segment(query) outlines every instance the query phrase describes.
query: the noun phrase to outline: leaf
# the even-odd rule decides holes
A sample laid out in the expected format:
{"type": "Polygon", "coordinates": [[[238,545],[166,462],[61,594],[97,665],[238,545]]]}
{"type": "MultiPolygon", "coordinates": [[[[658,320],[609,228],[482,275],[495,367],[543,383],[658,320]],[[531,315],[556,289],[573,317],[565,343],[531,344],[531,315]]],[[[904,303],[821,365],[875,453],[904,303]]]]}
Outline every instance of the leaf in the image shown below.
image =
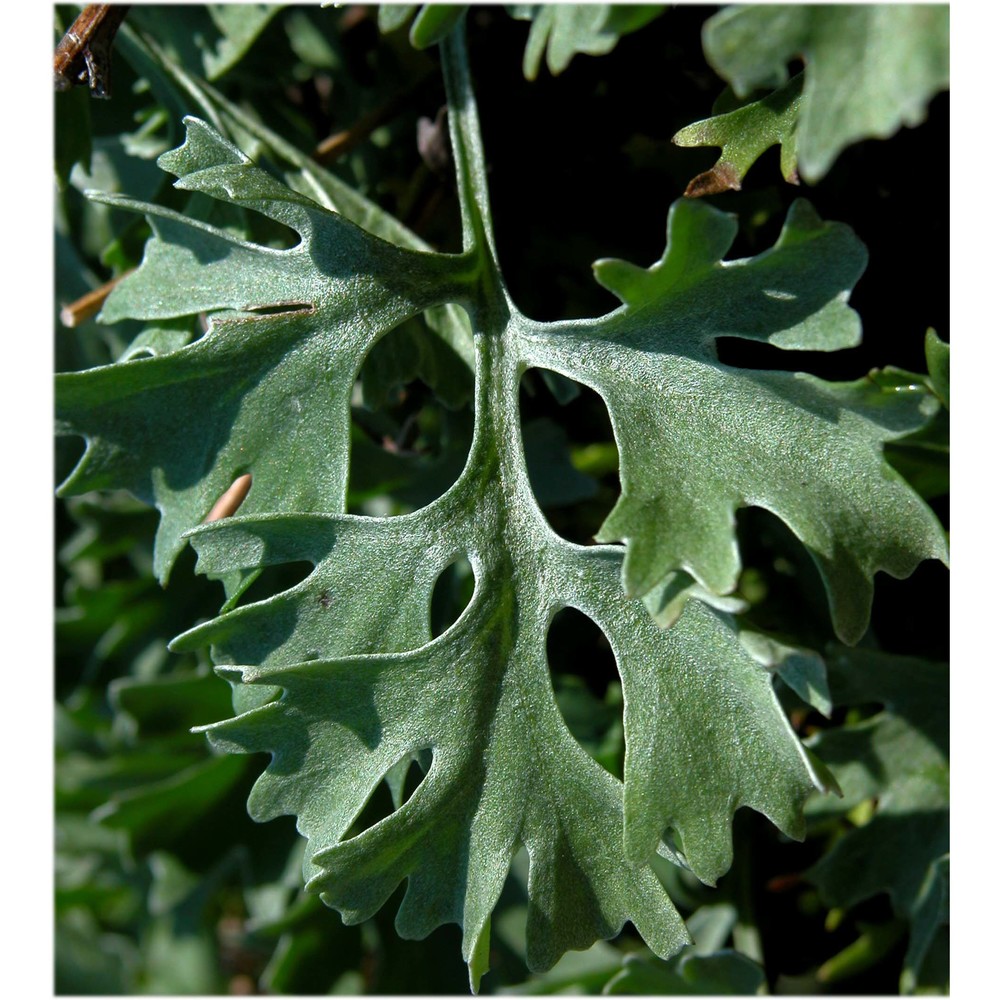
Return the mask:
{"type": "Polygon", "coordinates": [[[922,375],[891,368],[871,372],[869,376],[889,391],[911,387],[922,383],[942,404],[929,422],[908,435],[887,444],[885,451],[887,460],[924,499],[932,499],[949,493],[950,475],[950,418],[948,410],[949,396],[948,380],[949,346],[938,340],[932,330],[928,332],[924,345],[930,375],[922,375]]]}
{"type": "Polygon", "coordinates": [[[948,708],[948,672],[944,665],[872,652],[846,650],[827,658],[834,700],[838,705],[882,703],[882,711],[864,721],[819,735],[811,745],[833,771],[845,794],[840,803],[816,803],[811,812],[846,811],[871,798],[878,801],[871,819],[842,837],[806,875],[819,889],[828,905],[846,908],[882,891],[889,892],[895,913],[910,920],[913,926],[903,980],[912,991],[921,961],[937,928],[948,919],[947,894],[949,827],[948,708]]]}
{"type": "Polygon", "coordinates": [[[407,317],[439,303],[460,274],[462,259],[405,251],[378,240],[277,183],[202,122],[191,120],[185,145],[159,159],[162,167],[178,175],[177,187],[220,195],[296,229],[305,241],[285,252],[244,243],[209,225],[193,226],[179,213],[111,196],[97,196],[108,203],[146,212],[154,232],[141,267],[117,286],[104,307],[102,318],[109,323],[128,315],[160,321],[201,311],[229,310],[227,318],[216,318],[207,334],[186,350],[61,378],[58,416],[69,426],[84,419],[89,427],[87,452],[64,489],[77,493],[115,482],[162,511],[154,560],[158,577],[164,581],[182,545],[181,533],[204,518],[217,498],[248,468],[254,469],[254,483],[243,510],[291,510],[342,506],[346,488],[350,391],[362,358],[377,338],[407,317]],[[361,295],[374,291],[366,326],[352,326],[348,288],[361,295]],[[255,274],[265,261],[278,259],[288,262],[277,281],[259,281],[255,274]],[[255,388],[276,370],[281,402],[255,388]],[[368,267],[392,277],[354,277],[355,270],[368,267]],[[329,368],[328,380],[317,382],[313,374],[318,364],[329,368]],[[168,454],[145,454],[169,440],[168,454]],[[161,285],[160,268],[173,275],[169,287],[161,285]],[[282,436],[281,425],[297,428],[289,441],[282,436]]]}
{"type": "Polygon", "coordinates": [[[765,151],[775,144],[781,144],[781,173],[788,183],[798,183],[796,151],[796,127],[798,122],[803,76],[799,74],[783,87],[766,97],[729,112],[689,125],[675,134],[672,141],[681,147],[721,146],[720,158],[713,167],[692,179],[685,191],[686,197],[698,197],[728,190],[739,190],[743,179],[749,169],[765,151]]]}
{"type": "Polygon", "coordinates": [[[55,947],[55,991],[63,994],[120,995],[127,994],[139,959],[137,946],[126,935],[105,933],[88,912],[77,909],[65,918],[58,919],[54,935],[55,947]]]}
{"type": "Polygon", "coordinates": [[[643,994],[666,996],[679,995],[703,995],[712,996],[757,994],[765,981],[763,970],[746,956],[729,950],[706,955],[686,954],[667,963],[635,956],[626,956],[623,970],[608,982],[603,991],[606,995],[643,994]]]}
{"type": "Polygon", "coordinates": [[[373,409],[384,409],[392,393],[418,377],[431,389],[442,403],[456,409],[468,403],[471,392],[471,373],[461,355],[442,337],[433,335],[436,318],[445,324],[450,322],[444,309],[437,309],[429,324],[414,320],[395,331],[393,337],[380,340],[368,354],[361,375],[362,396],[366,405],[373,409]]]}
{"type": "Polygon", "coordinates": [[[422,6],[415,18],[409,36],[412,45],[418,49],[427,48],[440,42],[464,17],[467,5],[453,4],[428,4],[422,6]]]}
{"type": "Polygon", "coordinates": [[[211,4],[187,13],[183,19],[167,9],[150,6],[140,7],[130,13],[130,20],[151,36],[170,53],[173,62],[188,66],[200,66],[209,80],[219,79],[241,60],[280,8],[277,4],[211,4]]]}
{"type": "Polygon", "coordinates": [[[541,342],[532,359],[594,387],[607,401],[621,456],[622,496],[597,535],[600,541],[626,540],[625,584],[629,594],[645,595],[669,573],[682,568],[708,589],[723,595],[735,589],[740,565],[733,532],[736,506],[760,505],[780,517],[805,544],[825,580],[837,635],[856,642],[867,626],[872,589],[870,579],[877,568],[906,577],[926,553],[944,558],[944,538],[936,519],[884,461],[880,444],[923,426],[936,405],[923,386],[885,391],[871,379],[829,384],[803,374],[733,370],[717,362],[711,341],[724,335],[762,340],[787,349],[831,350],[857,343],[859,321],[844,299],[864,264],[864,251],[846,227],[821,222],[805,201],[794,203],[775,248],[747,261],[720,262],[735,233],[735,221],[700,202],[682,201],[671,206],[664,258],[646,270],[620,260],[595,263],[596,278],[625,302],[625,308],[607,318],[605,329],[568,326],[559,338],[541,342]]]}
{"type": "MultiPolygon", "coordinates": [[[[102,318],[160,320],[206,312],[208,333],[172,352],[59,377],[57,408],[63,431],[85,435],[87,450],[62,491],[125,487],[162,510],[155,562],[162,578],[188,537],[204,574],[231,581],[225,611],[174,640],[178,652],[210,646],[219,673],[233,683],[236,717],[204,728],[220,751],[272,755],[250,796],[249,811],[259,821],[291,813],[308,842],[304,864],[307,886],[354,924],[373,915],[407,882],[395,924],[402,938],[423,938],[442,923],[458,923],[473,985],[484,970],[491,916],[519,848],[528,854],[527,962],[533,970],[550,969],[564,953],[616,935],[628,920],[660,958],[674,954],[689,938],[651,863],[662,856],[712,884],[732,863],[732,814],[743,805],[760,811],[791,837],[804,835],[803,801],[824,783],[783,715],[770,675],[743,647],[735,619],[690,592],[666,631],[634,596],[683,571],[716,597],[736,582],[732,511],[742,502],[767,506],[792,524],[826,573],[839,629],[861,634],[876,568],[905,574],[924,556],[943,555],[943,539],[931,514],[882,460],[881,444],[924,423],[937,404],[923,386],[889,392],[872,379],[840,385],[783,373],[740,372],[717,363],[713,339],[745,336],[792,348],[832,349],[857,343],[859,322],[845,301],[865,254],[846,228],[820,222],[805,204],[794,207],[776,247],[750,260],[721,263],[736,230],[731,219],[698,202],[673,205],[665,258],[647,271],[618,260],[599,263],[597,276],[627,304],[601,319],[545,324],[521,316],[505,292],[491,233],[483,156],[461,34],[455,31],[441,44],[463,222],[463,252],[452,255],[406,249],[375,236],[264,172],[205,122],[188,117],[185,145],[159,159],[179,187],[264,215],[292,229],[299,242],[287,249],[267,248],[177,212],[123,198],[96,197],[148,215],[153,232],[141,265],[109,298],[102,318]],[[459,478],[442,496],[408,515],[379,517],[345,514],[351,399],[360,365],[380,338],[424,311],[460,305],[474,330],[475,422],[468,458],[459,478]],[[549,369],[597,389],[609,406],[622,463],[623,494],[600,536],[628,538],[628,546],[575,546],[550,530],[528,478],[518,397],[522,374],[529,367],[549,369]],[[604,632],[616,657],[624,703],[624,783],[616,779],[575,742],[558,707],[546,655],[548,625],[564,606],[583,612],[604,632]],[[432,639],[431,602],[441,573],[464,557],[476,576],[472,600],[452,626],[432,639]],[[259,601],[235,606],[241,574],[302,560],[314,567],[300,583],[259,601]],[[237,515],[199,525],[219,494],[244,472],[254,483],[237,515]],[[393,811],[368,823],[373,794],[388,780],[397,792],[393,811]],[[408,799],[399,774],[413,757],[430,761],[408,799]]],[[[136,801],[137,824],[155,816],[136,801]]]]}
{"type": "Polygon", "coordinates": [[[728,6],[706,22],[703,34],[706,58],[723,78],[730,82],[738,96],[747,96],[755,87],[778,87],[788,79],[787,62],[800,57],[806,64],[796,140],[800,175],[812,184],[825,175],[845,146],[865,138],[887,138],[904,125],[913,127],[923,121],[930,98],[949,84],[949,11],[947,5],[887,4],[853,5],[775,5],[728,6]]]}
{"type": "Polygon", "coordinates": [[[860,924],[861,933],[847,946],[820,966],[816,974],[817,981],[825,985],[833,985],[847,979],[858,976],[872,969],[898,944],[902,933],[902,926],[897,920],[881,924],[860,924]]]}
{"type": "Polygon", "coordinates": [[[747,604],[742,598],[719,595],[698,584],[689,574],[683,571],[669,572],[666,577],[643,597],[643,601],[654,620],[663,628],[670,628],[680,615],[689,599],[695,598],[721,611],[736,614],[747,610],[747,604]]]}
{"type": "Polygon", "coordinates": [[[217,716],[218,712],[226,710],[227,691],[225,686],[211,674],[175,674],[146,681],[124,678],[111,683],[109,693],[113,706],[124,715],[145,735],[163,733],[182,732],[217,716]]]}
{"type": "Polygon", "coordinates": [[[411,19],[418,10],[419,4],[379,4],[377,19],[379,30],[383,33],[388,33],[399,29],[411,19]]]}
{"type": "Polygon", "coordinates": [[[711,955],[724,947],[738,922],[738,912],[731,903],[720,903],[709,905],[702,905],[686,920],[693,940],[690,953],[701,955],[711,955]]]}
{"type": "Polygon", "coordinates": [[[448,4],[380,4],[378,10],[377,21],[379,29],[384,35],[399,29],[412,20],[408,39],[415,49],[426,49],[442,41],[464,17],[469,5],[453,3],[448,4]]]}
{"type": "Polygon", "coordinates": [[[833,712],[824,660],[819,655],[811,651],[786,645],[769,636],[746,630],[741,633],[741,639],[752,656],[768,669],[773,671],[805,702],[815,708],[828,719],[833,712]]]}
{"type": "Polygon", "coordinates": [[[544,418],[527,422],[523,427],[526,465],[531,486],[538,503],[543,507],[568,505],[593,496],[598,488],[595,480],[577,470],[570,461],[566,435],[562,428],[550,420],[544,418]]]}
{"type": "MultiPolygon", "coordinates": [[[[135,41],[129,33],[130,51],[134,48],[134,58],[158,76],[172,78],[163,88],[173,93],[175,88],[181,88],[193,96],[201,110],[215,127],[251,146],[261,155],[282,166],[282,178],[289,187],[382,239],[415,250],[430,250],[429,246],[395,218],[262,123],[245,109],[236,105],[209,84],[186,72],[147,39],[135,41]]],[[[426,378],[429,371],[443,370],[446,378],[428,379],[428,384],[439,390],[446,403],[457,406],[463,404],[470,393],[467,379],[456,374],[451,354],[456,354],[471,372],[473,365],[472,335],[466,314],[453,303],[427,311],[424,317],[427,326],[444,344],[419,344],[419,375],[426,378]]],[[[399,10],[403,8],[384,7],[379,10],[399,10]]]]}
{"type": "Polygon", "coordinates": [[[926,358],[932,387],[947,409],[950,405],[950,346],[941,340],[933,330],[927,330],[925,345],[926,358]]]}
{"type": "Polygon", "coordinates": [[[79,163],[84,170],[89,170],[91,157],[92,145],[90,118],[90,92],[83,87],[73,87],[67,91],[55,92],[55,102],[64,106],[56,111],[59,119],[69,124],[56,129],[54,136],[54,155],[56,178],[61,186],[65,186],[75,165],[79,163]]]}
{"type": "Polygon", "coordinates": [[[139,788],[116,796],[95,812],[94,818],[113,828],[127,830],[131,838],[146,851],[151,845],[167,843],[201,820],[245,774],[246,762],[234,757],[217,756],[193,765],[161,781],[147,783],[139,788]]]}
{"type": "Polygon", "coordinates": [[[604,985],[617,973],[621,965],[621,955],[615,948],[603,942],[597,942],[587,950],[568,952],[550,970],[530,976],[526,982],[511,987],[500,987],[499,994],[517,995],[599,995],[604,985]]]}
{"type": "Polygon", "coordinates": [[[924,961],[937,933],[949,923],[950,869],[950,855],[944,855],[933,863],[927,874],[910,914],[912,923],[909,943],[904,960],[900,984],[900,993],[909,994],[916,992],[924,961]]]}
{"type": "Polygon", "coordinates": [[[206,51],[204,55],[205,74],[209,80],[216,80],[240,61],[273,17],[282,8],[277,4],[242,4],[238,6],[226,4],[209,4],[206,8],[215,26],[221,35],[213,50],[206,51]]]}
{"type": "Polygon", "coordinates": [[[593,55],[605,54],[614,48],[620,36],[640,28],[664,11],[662,6],[637,4],[627,7],[604,4],[561,4],[513,5],[507,9],[514,18],[532,21],[523,61],[523,70],[526,80],[536,80],[543,54],[550,72],[555,76],[564,71],[577,53],[593,55]]]}

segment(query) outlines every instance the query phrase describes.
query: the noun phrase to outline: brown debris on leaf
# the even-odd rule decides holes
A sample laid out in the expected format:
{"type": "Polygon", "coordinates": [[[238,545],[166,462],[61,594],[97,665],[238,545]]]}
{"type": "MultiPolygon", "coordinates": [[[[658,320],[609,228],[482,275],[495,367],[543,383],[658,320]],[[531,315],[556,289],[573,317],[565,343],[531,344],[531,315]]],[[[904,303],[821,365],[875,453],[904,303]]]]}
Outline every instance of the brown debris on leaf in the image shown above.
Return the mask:
{"type": "Polygon", "coordinates": [[[721,193],[728,190],[741,190],[741,176],[735,167],[731,164],[721,161],[709,170],[698,175],[690,181],[684,193],[686,198],[694,198],[721,193]]]}
{"type": "Polygon", "coordinates": [[[228,489],[218,499],[202,523],[207,524],[233,515],[242,504],[249,492],[252,482],[252,475],[248,473],[238,476],[228,489]]]}

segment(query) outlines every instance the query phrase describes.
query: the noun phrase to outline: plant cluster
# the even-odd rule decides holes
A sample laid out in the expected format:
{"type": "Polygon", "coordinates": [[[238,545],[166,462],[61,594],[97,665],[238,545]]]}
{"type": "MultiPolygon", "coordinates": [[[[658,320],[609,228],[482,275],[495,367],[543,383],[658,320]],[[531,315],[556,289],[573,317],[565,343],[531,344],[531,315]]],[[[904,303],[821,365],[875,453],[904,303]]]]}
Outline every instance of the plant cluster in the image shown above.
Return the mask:
{"type": "MultiPolygon", "coordinates": [[[[917,296],[903,255],[908,226],[944,226],[904,185],[914,159],[937,157],[948,74],[946,6],[753,6],[720,9],[642,5],[291,7],[260,4],[130,8],[97,83],[112,99],[93,103],[84,85],[61,90],[56,99],[59,535],[56,982],[58,992],[517,992],[690,993],[948,991],[948,757],[946,628],[923,610],[945,606],[948,377],[944,289],[917,296]],[[867,247],[852,228],[870,212],[883,226],[867,247]]],[[[57,7],[57,38],[79,10],[57,7]]]]}

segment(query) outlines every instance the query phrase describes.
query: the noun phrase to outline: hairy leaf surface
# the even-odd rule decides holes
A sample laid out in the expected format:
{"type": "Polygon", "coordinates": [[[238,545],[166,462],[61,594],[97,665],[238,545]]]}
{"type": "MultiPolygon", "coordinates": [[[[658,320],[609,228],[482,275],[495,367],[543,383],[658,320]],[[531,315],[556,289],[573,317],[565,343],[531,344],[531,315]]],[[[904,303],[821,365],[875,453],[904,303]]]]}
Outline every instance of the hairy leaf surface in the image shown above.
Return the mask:
{"type": "Polygon", "coordinates": [[[626,540],[625,581],[628,592],[642,597],[674,570],[683,569],[716,594],[735,588],[740,563],[733,530],[736,506],[761,506],[780,516],[808,547],[827,585],[836,632],[847,641],[857,641],[867,626],[875,570],[906,577],[926,554],[945,558],[944,536],[934,516],[884,460],[880,444],[920,427],[937,406],[923,385],[886,389],[873,379],[833,384],[800,374],[734,370],[716,361],[714,340],[728,336],[762,340],[786,349],[832,350],[857,344],[861,326],[845,298],[865,264],[864,250],[846,227],[821,222],[806,201],[794,203],[776,247],[747,261],[721,261],[735,234],[735,220],[701,203],[684,200],[671,206],[664,257],[646,270],[624,261],[606,260],[595,264],[597,279],[625,302],[624,308],[594,324],[569,324],[555,336],[528,336],[533,363],[559,371],[595,388],[608,404],[621,456],[622,496],[597,535],[600,541],[626,540]]]}
{"type": "Polygon", "coordinates": [[[253,209],[296,230],[302,242],[285,251],[243,242],[209,225],[194,225],[180,214],[118,197],[102,196],[108,203],[147,211],[154,233],[140,268],[116,288],[101,314],[107,323],[126,317],[159,321],[202,311],[227,311],[191,349],[61,378],[59,416],[70,425],[87,421],[88,452],[64,488],[67,493],[120,485],[162,511],[155,556],[157,575],[164,580],[182,545],[181,533],[199,522],[236,477],[250,470],[255,480],[244,509],[264,511],[342,508],[347,482],[350,395],[360,363],[376,339],[405,319],[454,296],[464,265],[461,259],[407,251],[377,239],[270,178],[203,122],[190,120],[185,145],[160,159],[161,166],[178,176],[177,187],[204,192],[253,209]]]}
{"type": "Polygon", "coordinates": [[[845,301],[864,264],[864,250],[846,227],[821,222],[805,202],[793,206],[776,246],[749,260],[726,261],[736,222],[701,202],[680,201],[670,209],[664,257],[648,269],[613,259],[596,264],[597,277],[624,305],[601,319],[544,324],[520,314],[506,293],[493,246],[481,147],[460,32],[442,46],[465,246],[455,255],[408,249],[368,231],[266,173],[204,121],[188,118],[186,142],[159,160],[180,188],[259,213],[292,229],[299,242],[276,250],[155,205],[97,196],[147,214],[153,230],[142,265],[108,300],[103,319],[166,320],[205,312],[209,327],[202,339],[170,351],[59,378],[60,430],[85,435],[88,449],[62,491],[125,487],[162,511],[155,562],[162,578],[188,537],[203,571],[231,583],[226,611],[174,641],[178,650],[208,645],[235,690],[236,718],[206,728],[220,749],[272,755],[249,800],[256,819],[293,814],[309,842],[304,864],[308,885],[353,923],[373,915],[405,880],[397,927],[402,936],[421,938],[443,922],[459,923],[474,988],[486,967],[491,915],[519,847],[529,854],[528,963],[539,970],[632,922],[656,954],[666,957],[681,948],[688,934],[649,862],[659,852],[713,883],[732,863],[731,817],[741,805],[761,811],[791,837],[804,835],[803,801],[822,781],[784,717],[767,668],[748,651],[722,598],[737,582],[734,510],[752,504],[770,508],[799,535],[826,577],[837,632],[853,640],[866,628],[874,571],[907,574],[922,557],[944,557],[943,534],[929,510],[882,459],[882,444],[922,426],[938,403],[924,384],[828,383],[806,375],[736,370],[717,361],[716,340],[735,335],[790,349],[834,350],[857,343],[860,323],[845,301]],[[474,335],[475,423],[467,463],[449,491],[411,514],[384,519],[346,514],[351,395],[360,366],[381,337],[427,309],[464,309],[474,335]],[[550,529],[529,480],[517,398],[527,368],[551,370],[595,388],[608,405],[621,458],[622,496],[600,531],[600,546],[575,546],[550,529]],[[549,624],[563,607],[577,608],[603,630],[615,655],[624,695],[624,783],[603,769],[573,738],[556,704],[545,651],[549,624]],[[429,613],[437,578],[460,557],[476,575],[472,600],[452,627],[433,639],[429,613]],[[236,607],[238,572],[303,561],[314,567],[298,585],[260,601],[236,607]],[[245,472],[254,482],[237,515],[198,527],[220,494],[245,472]],[[395,811],[364,830],[357,823],[383,780],[394,789],[395,811]],[[419,768],[419,785],[403,802],[401,774],[419,768]],[[638,599],[665,588],[657,608],[638,599]]]}

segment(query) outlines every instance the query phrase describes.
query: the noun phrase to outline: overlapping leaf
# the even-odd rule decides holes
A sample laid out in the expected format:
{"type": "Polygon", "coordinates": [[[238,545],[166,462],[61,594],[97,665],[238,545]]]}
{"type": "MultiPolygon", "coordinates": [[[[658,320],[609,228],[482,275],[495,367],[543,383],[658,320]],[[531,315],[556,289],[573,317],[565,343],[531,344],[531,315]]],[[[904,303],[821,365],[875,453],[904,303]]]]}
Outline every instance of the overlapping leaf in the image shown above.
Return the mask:
{"type": "Polygon", "coordinates": [[[846,649],[829,658],[831,688],[837,704],[882,705],[882,710],[865,721],[825,733],[815,740],[814,749],[832,769],[845,794],[842,799],[815,803],[813,813],[845,812],[870,799],[877,803],[870,819],[837,841],[807,875],[830,905],[848,907],[881,892],[889,892],[895,912],[911,922],[911,936],[901,984],[908,993],[916,986],[922,962],[937,930],[948,921],[949,850],[948,671],[944,665],[903,657],[846,649]]]}
{"type": "Polygon", "coordinates": [[[543,56],[551,74],[557,75],[565,70],[576,54],[602,55],[614,49],[620,37],[643,26],[663,12],[664,8],[659,5],[638,4],[629,6],[604,4],[517,4],[508,8],[514,18],[532,21],[523,59],[523,71],[526,79],[533,80],[537,77],[543,56]]]}
{"type": "Polygon", "coordinates": [[[183,21],[167,8],[142,5],[130,14],[131,20],[160,40],[170,53],[173,60],[183,65],[201,67],[209,79],[218,79],[239,62],[281,7],[275,4],[209,4],[192,11],[183,21]]]}
{"type": "Polygon", "coordinates": [[[378,23],[381,31],[389,32],[400,28],[412,18],[413,22],[409,34],[410,40],[414,47],[422,49],[438,43],[447,35],[464,16],[468,5],[456,4],[428,4],[424,5],[408,4],[391,5],[383,4],[379,6],[378,23]]]}
{"type": "Polygon", "coordinates": [[[538,517],[490,536],[481,525],[505,517],[504,505],[482,496],[475,525],[461,517],[471,500],[457,492],[413,515],[384,522],[344,517],[323,519],[333,558],[301,547],[311,528],[306,518],[244,519],[200,531],[195,540],[205,570],[219,572],[269,559],[312,558],[318,569],[297,590],[231,613],[185,637],[179,647],[212,640],[217,659],[262,663],[261,669],[240,669],[241,680],[284,687],[285,698],[211,731],[224,747],[272,751],[276,762],[258,786],[251,806],[260,818],[292,811],[313,841],[314,886],[354,919],[369,915],[408,874],[411,886],[399,927],[403,933],[424,934],[439,920],[454,919],[473,931],[493,906],[515,848],[524,841],[532,857],[532,884],[540,911],[529,925],[529,961],[545,968],[564,950],[613,933],[628,916],[660,954],[682,942],[677,926],[650,920],[666,904],[651,873],[631,874],[620,847],[622,821],[620,785],[583,754],[566,732],[553,702],[543,656],[547,620],[566,602],[589,613],[608,633],[621,666],[626,703],[626,810],[629,853],[638,860],[649,855],[665,826],[672,826],[695,871],[712,880],[727,868],[731,858],[727,817],[738,803],[754,805],[796,834],[796,803],[810,786],[810,773],[777,707],[767,674],[745,653],[725,620],[694,603],[672,631],[665,633],[619,590],[620,556],[607,549],[579,550],[550,535],[538,517]],[[458,545],[477,569],[477,591],[462,620],[440,639],[405,654],[329,660],[346,650],[418,643],[420,636],[399,634],[403,624],[426,623],[433,581],[453,557],[458,545]],[[435,761],[418,791],[393,817],[347,844],[338,843],[378,783],[396,762],[432,747],[435,761]],[[677,800],[663,800],[662,786],[687,789],[677,800]],[[427,879],[446,900],[423,899],[427,879]],[[293,783],[278,776],[291,767],[304,779],[293,783]],[[329,762],[346,759],[354,765],[332,772],[329,762]],[[468,909],[484,896],[485,912],[468,909]],[[474,878],[492,880],[473,892],[474,878]]]}
{"type": "Polygon", "coordinates": [[[353,923],[374,914],[405,879],[408,887],[396,921],[402,936],[422,937],[444,922],[459,923],[474,985],[486,966],[490,916],[520,846],[529,852],[528,962],[549,968],[563,952],[613,935],[630,919],[656,953],[666,957],[684,944],[687,932],[648,862],[655,852],[677,859],[710,883],[732,862],[730,817],[743,804],[762,812],[793,837],[805,832],[800,804],[820,780],[781,712],[767,671],[746,651],[732,617],[687,593],[664,631],[636,597],[670,580],[698,580],[706,596],[732,590],[738,568],[732,514],[740,504],[767,506],[793,526],[826,575],[838,630],[854,638],[867,619],[872,574],[881,567],[902,575],[923,557],[944,555],[942,535],[928,509],[882,461],[881,444],[919,426],[936,403],[922,387],[888,393],[877,382],[830,384],[805,376],[731,370],[716,360],[713,341],[722,336],[748,337],[791,348],[834,349],[855,343],[860,330],[845,297],[863,264],[863,251],[846,228],[820,222],[806,205],[796,205],[775,248],[749,261],[721,262],[735,234],[732,219],[696,202],[672,208],[664,260],[647,270],[619,261],[600,262],[597,275],[626,305],[601,320],[540,325],[519,314],[507,298],[494,258],[477,125],[460,41],[453,35],[443,49],[466,241],[460,256],[410,251],[380,240],[272,179],[204,123],[189,119],[186,144],[160,160],[182,186],[262,213],[292,228],[301,242],[286,250],[262,247],[169,211],[119,198],[115,203],[147,212],[154,230],[142,266],[108,301],[105,320],[213,314],[204,338],[171,352],[60,378],[61,429],[85,435],[88,449],[63,491],[121,486],[161,508],[156,567],[165,575],[184,538],[238,473],[251,472],[254,484],[240,514],[192,532],[201,570],[219,576],[304,559],[315,566],[308,578],[284,593],[225,613],[177,640],[177,649],[208,644],[237,691],[238,717],[208,729],[222,749],[272,754],[249,803],[257,819],[292,813],[309,841],[305,864],[309,885],[353,923]],[[358,368],[377,339],[416,313],[448,302],[463,305],[475,331],[476,421],[469,459],[455,486],[411,515],[388,519],[346,515],[348,405],[358,368]],[[527,476],[518,408],[520,378],[527,367],[548,368],[593,386],[608,402],[622,459],[623,495],[600,535],[628,546],[577,547],[551,532],[527,476]],[[622,679],[626,749],[623,786],[572,739],[555,703],[545,655],[546,632],[554,614],[567,605],[588,614],[608,636],[622,679]],[[432,640],[429,609],[436,580],[460,556],[471,563],[477,581],[471,603],[452,627],[432,640]],[[383,779],[397,780],[410,761],[424,772],[417,790],[388,817],[361,832],[354,825],[383,779]]]}
{"type": "MultiPolygon", "coordinates": [[[[616,5],[610,4],[512,4],[506,8],[513,18],[532,22],[523,59],[523,73],[528,80],[536,79],[543,57],[551,73],[557,75],[566,69],[574,56],[583,53],[593,55],[606,54],[614,48],[620,36],[639,29],[661,14],[665,7],[652,4],[616,5]]],[[[466,13],[467,6],[459,4],[383,4],[379,6],[378,23],[383,33],[397,30],[412,19],[409,37],[415,48],[426,48],[441,41],[466,13]]]]}
{"type": "MultiPolygon", "coordinates": [[[[763,970],[752,960],[725,947],[737,918],[736,909],[730,904],[701,905],[686,922],[694,943],[665,962],[642,951],[621,952],[603,942],[598,942],[586,951],[568,953],[551,970],[531,976],[525,983],[499,989],[500,994],[519,996],[537,995],[703,995],[752,995],[758,992],[764,981],[763,970]]],[[[510,916],[498,927],[498,937],[512,937],[510,916]]]]}
{"type": "Polygon", "coordinates": [[[903,125],[914,126],[923,120],[930,99],[949,84],[949,11],[947,5],[925,4],[783,5],[762,4],[729,6],[705,23],[704,46],[709,63],[730,83],[738,96],[746,97],[754,88],[781,86],[788,78],[787,64],[795,58],[805,60],[805,79],[796,131],[799,173],[813,183],[825,174],[844,147],[863,138],[887,138],[903,125]]]}

